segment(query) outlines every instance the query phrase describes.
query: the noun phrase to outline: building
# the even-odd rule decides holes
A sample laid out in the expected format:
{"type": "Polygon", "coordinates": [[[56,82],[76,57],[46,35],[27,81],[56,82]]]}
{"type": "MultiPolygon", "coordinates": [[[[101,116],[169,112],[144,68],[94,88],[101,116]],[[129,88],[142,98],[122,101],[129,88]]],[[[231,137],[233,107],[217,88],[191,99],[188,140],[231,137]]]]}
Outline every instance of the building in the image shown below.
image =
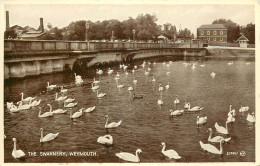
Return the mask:
{"type": "Polygon", "coordinates": [[[208,40],[210,45],[210,43],[227,43],[227,28],[222,24],[205,24],[207,25],[202,25],[198,28],[197,29],[197,39],[208,40]]]}
{"type": "Polygon", "coordinates": [[[28,31],[28,32],[18,35],[19,40],[20,39],[29,40],[41,40],[41,38],[45,33],[44,31],[43,18],[40,18],[40,26],[39,31],[31,30],[28,31]]]}
{"type": "Polygon", "coordinates": [[[240,47],[244,48],[248,48],[247,47],[249,40],[242,34],[238,40],[236,41],[239,42],[240,46],[240,47]]]}

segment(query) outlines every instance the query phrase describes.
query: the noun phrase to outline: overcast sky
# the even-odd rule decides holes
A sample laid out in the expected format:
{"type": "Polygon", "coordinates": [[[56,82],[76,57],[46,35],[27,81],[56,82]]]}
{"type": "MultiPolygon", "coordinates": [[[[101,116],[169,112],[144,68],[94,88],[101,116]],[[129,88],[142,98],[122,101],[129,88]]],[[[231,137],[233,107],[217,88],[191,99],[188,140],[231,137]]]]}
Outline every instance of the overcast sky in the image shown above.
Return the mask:
{"type": "Polygon", "coordinates": [[[225,19],[230,19],[240,25],[246,25],[249,23],[255,23],[254,12],[254,5],[153,5],[102,5],[94,4],[88,5],[84,4],[76,5],[33,5],[27,4],[21,5],[13,4],[9,4],[5,6],[5,10],[9,12],[10,26],[16,25],[25,26],[27,25],[35,28],[39,28],[39,18],[43,16],[45,29],[48,23],[49,23],[60,28],[67,26],[70,22],[78,20],[90,20],[94,22],[111,19],[125,20],[130,17],[135,18],[140,14],[156,14],[158,19],[157,24],[163,25],[165,23],[170,23],[174,25],[179,29],[181,24],[181,28],[189,28],[196,36],[196,28],[203,24],[211,24],[216,19],[224,18],[225,19]]]}

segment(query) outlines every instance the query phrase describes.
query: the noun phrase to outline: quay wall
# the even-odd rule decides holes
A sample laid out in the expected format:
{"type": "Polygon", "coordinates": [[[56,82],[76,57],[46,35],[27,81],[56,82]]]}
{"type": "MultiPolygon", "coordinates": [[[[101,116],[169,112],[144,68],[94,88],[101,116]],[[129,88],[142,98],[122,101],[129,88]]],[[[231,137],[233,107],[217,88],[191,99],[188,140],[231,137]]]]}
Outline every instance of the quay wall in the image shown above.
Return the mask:
{"type": "Polygon", "coordinates": [[[207,50],[206,56],[213,57],[254,57],[255,55],[255,49],[248,49],[232,48],[207,48],[206,52],[207,50]]]}

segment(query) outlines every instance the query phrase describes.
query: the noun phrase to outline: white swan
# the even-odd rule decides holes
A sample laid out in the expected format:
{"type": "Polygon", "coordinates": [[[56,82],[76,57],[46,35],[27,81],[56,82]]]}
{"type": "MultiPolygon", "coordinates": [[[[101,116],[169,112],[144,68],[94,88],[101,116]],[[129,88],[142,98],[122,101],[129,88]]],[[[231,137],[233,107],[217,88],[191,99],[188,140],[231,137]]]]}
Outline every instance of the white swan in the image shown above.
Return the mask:
{"type": "Polygon", "coordinates": [[[246,65],[250,65],[250,62],[246,62],[246,65]]]}
{"type": "Polygon", "coordinates": [[[219,126],[217,122],[215,123],[215,127],[217,131],[218,132],[224,134],[229,134],[228,129],[228,125],[227,127],[228,121],[226,121],[225,125],[226,123],[226,128],[222,126],[219,126]]]}
{"type": "Polygon", "coordinates": [[[25,154],[22,150],[17,150],[16,147],[16,138],[13,138],[14,143],[14,147],[12,152],[12,156],[15,158],[22,158],[26,155],[25,154]]]}
{"type": "Polygon", "coordinates": [[[192,66],[192,69],[195,69],[196,67],[194,63],[192,66]]]}
{"type": "Polygon", "coordinates": [[[96,80],[95,81],[95,76],[94,79],[93,83],[96,84],[100,83],[100,81],[96,80]]]}
{"type": "Polygon", "coordinates": [[[125,74],[128,75],[128,72],[126,70],[125,74]]]}
{"type": "Polygon", "coordinates": [[[187,103],[185,100],[185,103],[184,108],[187,109],[190,107],[190,103],[187,103]]]}
{"type": "Polygon", "coordinates": [[[132,73],[135,73],[135,70],[133,68],[132,73]]]}
{"type": "Polygon", "coordinates": [[[18,107],[14,105],[13,104],[9,110],[10,112],[14,113],[19,111],[18,107]]]}
{"type": "Polygon", "coordinates": [[[95,106],[91,107],[90,107],[84,110],[84,112],[88,112],[87,113],[94,111],[95,107],[95,106]]]}
{"type": "Polygon", "coordinates": [[[26,110],[31,108],[31,99],[29,103],[30,104],[26,104],[22,105],[22,101],[19,102],[18,110],[26,110]]]}
{"type": "Polygon", "coordinates": [[[62,101],[66,99],[68,97],[66,96],[60,96],[58,99],[58,93],[56,91],[55,100],[56,101],[62,101]]]}
{"type": "Polygon", "coordinates": [[[34,107],[39,105],[41,101],[41,99],[37,101],[38,100],[36,100],[31,103],[31,107],[34,107]]]}
{"type": "Polygon", "coordinates": [[[114,71],[109,68],[108,70],[108,74],[112,74],[113,72],[114,71]]]}
{"type": "Polygon", "coordinates": [[[200,65],[201,67],[205,67],[205,63],[200,65]]]}
{"type": "Polygon", "coordinates": [[[48,112],[46,112],[41,115],[41,107],[39,107],[39,112],[38,117],[42,118],[45,117],[53,116],[52,108],[50,104],[46,104],[50,107],[50,111],[48,112]]]}
{"type": "Polygon", "coordinates": [[[105,136],[100,136],[97,140],[98,143],[108,145],[112,145],[113,143],[113,137],[110,135],[103,135],[105,136]]]}
{"type": "Polygon", "coordinates": [[[13,102],[7,102],[7,104],[6,104],[8,109],[11,109],[12,105],[13,107],[13,102]]]}
{"type": "Polygon", "coordinates": [[[120,78],[116,76],[115,79],[116,81],[120,79],[120,78]]]}
{"type": "Polygon", "coordinates": [[[70,118],[73,119],[81,117],[83,114],[84,108],[82,108],[78,111],[73,114],[72,115],[72,110],[70,107],[70,118]]]}
{"type": "Polygon", "coordinates": [[[117,87],[119,88],[123,88],[125,86],[123,85],[119,85],[117,81],[117,87]]]}
{"type": "Polygon", "coordinates": [[[122,121],[121,119],[120,121],[116,123],[117,122],[113,122],[109,124],[108,123],[108,115],[106,115],[105,118],[106,119],[105,128],[108,128],[106,129],[111,128],[115,128],[119,126],[120,126],[120,125],[122,121]]]}
{"type": "MultiPolygon", "coordinates": [[[[75,101],[75,99],[69,98],[64,101],[67,103],[69,103],[75,101]]],[[[67,97],[67,96],[66,95],[66,97],[67,97]]]]}
{"type": "Polygon", "coordinates": [[[23,101],[27,102],[31,100],[35,99],[35,97],[28,97],[24,99],[23,97],[24,95],[23,91],[20,95],[21,95],[21,101],[23,101]]]}
{"type": "Polygon", "coordinates": [[[227,120],[228,123],[233,122],[235,122],[235,119],[232,114],[229,114],[227,120]]]}
{"type": "Polygon", "coordinates": [[[133,91],[133,87],[128,85],[128,91],[133,91]]]}
{"type": "Polygon", "coordinates": [[[92,87],[90,88],[93,90],[95,90],[99,88],[99,85],[97,85],[93,86],[93,83],[91,83],[92,87]]]}
{"type": "Polygon", "coordinates": [[[98,89],[97,91],[97,97],[100,98],[104,97],[106,94],[104,93],[98,93],[98,89]]]}
{"type": "Polygon", "coordinates": [[[49,82],[47,82],[47,89],[50,89],[51,90],[57,86],[58,85],[49,85],[49,82]]]}
{"type": "Polygon", "coordinates": [[[79,79],[76,79],[75,82],[76,85],[80,85],[84,82],[83,81],[80,77],[79,79]]]}
{"type": "Polygon", "coordinates": [[[247,121],[254,123],[255,121],[255,117],[253,112],[252,115],[248,113],[247,117],[247,121]]]}
{"type": "Polygon", "coordinates": [[[60,133],[52,134],[54,133],[50,133],[43,137],[43,130],[41,127],[40,132],[41,130],[41,135],[40,142],[46,142],[54,140],[59,134],[60,133]]]}
{"type": "Polygon", "coordinates": [[[164,87],[167,89],[169,89],[169,86],[170,88],[169,81],[168,84],[164,87]]]}
{"type": "Polygon", "coordinates": [[[191,107],[189,103],[188,104],[188,111],[189,111],[193,112],[200,111],[204,108],[203,107],[195,106],[191,108],[189,107],[191,107]]]}
{"type": "Polygon", "coordinates": [[[65,108],[69,108],[73,107],[77,105],[77,103],[70,103],[66,105],[66,102],[64,102],[64,106],[65,108]]]}
{"type": "Polygon", "coordinates": [[[152,81],[155,82],[156,81],[154,77],[153,77],[152,81]]]}
{"type": "Polygon", "coordinates": [[[231,62],[228,62],[228,65],[233,65],[233,61],[229,61],[231,62]]]}
{"type": "Polygon", "coordinates": [[[133,83],[136,84],[137,82],[136,78],[135,80],[134,78],[133,83]]]}
{"type": "Polygon", "coordinates": [[[144,74],[146,75],[149,75],[149,71],[146,71],[146,69],[144,74]]]}
{"type": "Polygon", "coordinates": [[[233,116],[234,118],[235,114],[236,116],[235,109],[232,110],[232,105],[230,105],[228,116],[233,116]]]}
{"type": "Polygon", "coordinates": [[[173,111],[172,108],[170,111],[170,115],[174,116],[178,116],[183,114],[184,110],[177,110],[173,111]]]}
{"type": "Polygon", "coordinates": [[[212,138],[212,129],[210,128],[207,130],[211,133],[210,134],[208,138],[208,141],[214,143],[218,143],[222,141],[223,139],[226,143],[227,142],[231,140],[231,137],[229,138],[224,139],[222,136],[216,136],[212,138]]]}
{"type": "Polygon", "coordinates": [[[138,154],[143,152],[140,150],[142,149],[137,149],[136,152],[136,154],[134,155],[130,153],[124,152],[116,153],[115,155],[120,158],[126,161],[135,162],[140,162],[140,160],[138,154]]]}
{"type": "Polygon", "coordinates": [[[63,86],[61,86],[61,91],[59,92],[64,93],[68,91],[68,89],[63,89],[63,86]]]}
{"type": "Polygon", "coordinates": [[[125,70],[129,67],[125,65],[123,68],[125,70]]]}
{"type": "Polygon", "coordinates": [[[147,70],[150,71],[151,71],[151,68],[148,67],[147,70]]]}
{"type": "Polygon", "coordinates": [[[67,112],[67,109],[58,109],[53,111],[52,110],[53,114],[63,114],[67,112]]]}
{"type": "Polygon", "coordinates": [[[75,77],[75,80],[80,79],[81,79],[81,76],[80,75],[76,75],[76,73],[74,73],[75,77]]]}
{"type": "Polygon", "coordinates": [[[240,107],[239,112],[245,112],[249,110],[249,107],[248,106],[242,107],[241,105],[241,109],[240,107]]]}
{"type": "Polygon", "coordinates": [[[166,145],[163,141],[161,144],[163,147],[161,152],[166,156],[170,158],[170,159],[174,158],[172,159],[181,159],[181,158],[176,151],[172,149],[168,150],[165,151],[166,145]]]}
{"type": "Polygon", "coordinates": [[[196,124],[199,126],[201,124],[203,124],[207,122],[207,116],[203,117],[201,117],[197,116],[197,120],[196,124]]]}
{"type": "Polygon", "coordinates": [[[159,91],[163,91],[163,86],[162,88],[161,84],[159,84],[159,91]]]}
{"type": "Polygon", "coordinates": [[[213,78],[215,78],[216,74],[213,72],[209,75],[213,78]]]}
{"type": "Polygon", "coordinates": [[[117,73],[116,77],[120,77],[119,73],[117,71],[117,73]]]}
{"type": "Polygon", "coordinates": [[[160,105],[164,104],[163,103],[162,99],[159,99],[157,103],[160,105]]]}
{"type": "Polygon", "coordinates": [[[154,61],[153,64],[154,65],[157,63],[154,61]]]}
{"type": "Polygon", "coordinates": [[[199,142],[202,149],[211,153],[216,154],[221,154],[219,155],[223,154],[223,149],[222,144],[224,141],[225,140],[221,140],[220,143],[220,150],[219,150],[214,146],[210,144],[205,144],[200,141],[201,142],[199,142]]]}
{"type": "Polygon", "coordinates": [[[104,74],[102,73],[104,72],[100,69],[96,69],[97,72],[96,73],[100,75],[104,74]]]}
{"type": "Polygon", "coordinates": [[[135,64],[134,68],[137,69],[137,66],[135,64]]]}
{"type": "Polygon", "coordinates": [[[174,104],[179,104],[180,102],[178,98],[177,99],[177,94],[176,97],[174,101],[174,104]]]}

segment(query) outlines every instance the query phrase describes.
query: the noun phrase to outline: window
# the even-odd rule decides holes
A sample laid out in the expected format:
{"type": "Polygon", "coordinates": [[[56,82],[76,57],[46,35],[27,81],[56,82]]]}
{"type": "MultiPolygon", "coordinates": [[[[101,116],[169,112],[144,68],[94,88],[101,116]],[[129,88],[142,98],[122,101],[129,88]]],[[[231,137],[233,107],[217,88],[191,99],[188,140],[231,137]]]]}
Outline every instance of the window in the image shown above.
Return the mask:
{"type": "Polygon", "coordinates": [[[204,31],[202,29],[201,31],[201,35],[204,35],[204,31]]]}
{"type": "Polygon", "coordinates": [[[223,35],[223,30],[221,30],[220,33],[220,35],[223,35]]]}
{"type": "Polygon", "coordinates": [[[216,37],[214,37],[214,41],[216,41],[216,37]]]}
{"type": "Polygon", "coordinates": [[[208,37],[208,41],[210,41],[210,37],[208,37]]]}
{"type": "Polygon", "coordinates": [[[220,37],[220,41],[223,41],[223,37],[220,37]]]}
{"type": "Polygon", "coordinates": [[[207,31],[207,35],[210,35],[210,31],[207,31]]]}
{"type": "Polygon", "coordinates": [[[214,31],[214,35],[217,35],[217,31],[215,29],[214,31]]]}

